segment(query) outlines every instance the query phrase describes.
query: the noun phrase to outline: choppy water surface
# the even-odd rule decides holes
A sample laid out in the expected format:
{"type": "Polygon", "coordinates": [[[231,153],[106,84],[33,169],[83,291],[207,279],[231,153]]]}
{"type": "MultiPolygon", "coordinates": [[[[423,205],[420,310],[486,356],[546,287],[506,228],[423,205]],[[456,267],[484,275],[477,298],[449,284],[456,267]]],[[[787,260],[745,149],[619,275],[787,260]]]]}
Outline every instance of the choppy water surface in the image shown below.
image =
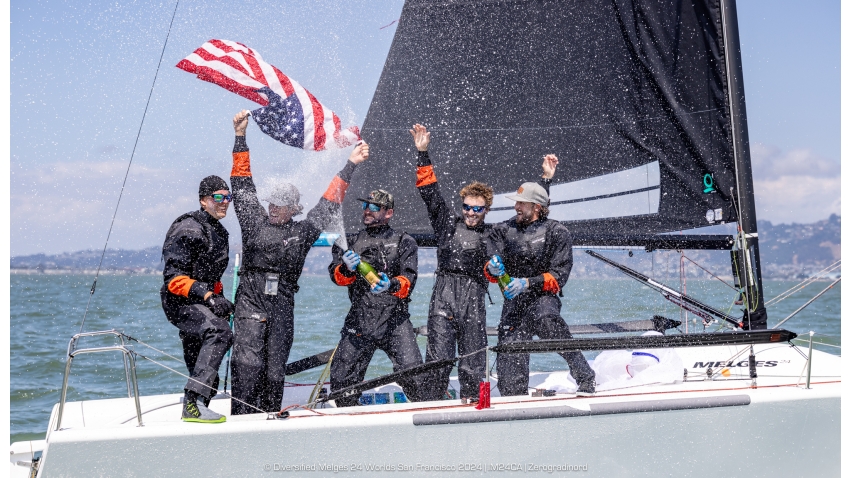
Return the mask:
{"type": "MultiPolygon", "coordinates": [[[[93,275],[13,275],[11,279],[10,364],[11,442],[43,438],[51,409],[58,402],[69,338],[79,331],[93,275]]],[[[101,276],[85,325],[85,331],[118,329],[175,357],[183,357],[176,328],[168,323],[161,309],[158,292],[161,285],[160,276],[101,276]]],[[[562,314],[571,325],[649,318],[656,314],[679,319],[679,310],[653,291],[629,279],[617,280],[570,280],[564,292],[562,314]]],[[[296,331],[290,361],[333,348],[349,304],[344,288],[332,285],[327,277],[301,277],[301,292],[296,295],[296,331]]],[[[122,363],[119,353],[81,356],[75,360],[68,395],[68,401],[119,397],[126,394],[122,363]]],[[[811,330],[825,335],[815,339],[832,344],[840,344],[840,284],[782,327],[802,334],[811,330]]],[[[180,392],[186,379],[141,358],[138,363],[139,388],[142,395],[180,392]]],[[[690,280],[686,286],[689,294],[721,310],[728,310],[735,293],[721,282],[690,280]]],[[[770,325],[777,323],[825,287],[827,283],[820,282],[809,285],[801,292],[769,308],[770,325]]],[[[433,277],[421,277],[412,297],[411,312],[413,326],[425,325],[433,277]]],[[[532,355],[532,370],[562,370],[566,364],[555,354],[532,355]]],[[[367,379],[390,372],[391,364],[382,352],[377,352],[369,369],[367,379]]],[[[153,350],[136,345],[137,352],[185,373],[185,366],[153,350]]],[[[495,326],[498,322],[502,301],[495,286],[490,286],[495,305],[488,305],[488,325],[495,326]]],[[[766,281],[765,296],[769,299],[794,286],[793,282],[766,281]]],[[[315,369],[289,378],[293,383],[315,383],[321,369],[315,369]]],[[[827,352],[839,354],[840,348],[816,346],[827,352]]],[[[420,336],[419,342],[423,352],[426,339],[420,336]]],[[[232,279],[226,276],[223,283],[230,284],[232,279]]],[[[736,307],[730,315],[740,315],[736,307]]],[[[82,344],[96,345],[94,340],[82,344]]]]}

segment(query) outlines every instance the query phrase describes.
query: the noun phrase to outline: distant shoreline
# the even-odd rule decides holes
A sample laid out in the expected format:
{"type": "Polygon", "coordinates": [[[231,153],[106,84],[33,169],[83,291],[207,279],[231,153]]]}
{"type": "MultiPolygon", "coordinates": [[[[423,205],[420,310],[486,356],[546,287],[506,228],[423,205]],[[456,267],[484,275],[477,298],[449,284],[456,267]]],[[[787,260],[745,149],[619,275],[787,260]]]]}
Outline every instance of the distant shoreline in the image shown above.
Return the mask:
{"type": "MultiPolygon", "coordinates": [[[[50,275],[54,276],[61,275],[96,275],[96,269],[31,269],[15,268],[10,270],[10,275],[50,275]]],[[[162,271],[145,269],[141,270],[127,269],[109,269],[100,271],[100,275],[125,276],[161,276],[162,271]]],[[[577,274],[571,276],[570,280],[594,279],[603,280],[633,280],[623,276],[616,276],[577,274]]],[[[764,276],[763,280],[794,281],[802,280],[801,278],[781,277],[776,277],[764,276]]],[[[302,273],[302,277],[314,277],[323,276],[326,274],[307,272],[302,273]]],[[[828,276],[819,278],[815,281],[822,282],[834,281],[835,277],[828,276]]],[[[428,272],[419,273],[420,277],[433,277],[435,273],[428,272]]],[[[731,281],[733,277],[721,275],[719,277],[725,281],[731,281]]],[[[704,280],[709,279],[706,277],[688,277],[692,280],[704,280]]]]}
{"type": "MultiPolygon", "coordinates": [[[[97,269],[30,269],[12,268],[9,275],[61,275],[65,274],[74,275],[96,275],[97,269]]],[[[100,275],[137,275],[152,276],[161,275],[163,271],[151,270],[112,270],[109,269],[100,271],[100,275]]]]}

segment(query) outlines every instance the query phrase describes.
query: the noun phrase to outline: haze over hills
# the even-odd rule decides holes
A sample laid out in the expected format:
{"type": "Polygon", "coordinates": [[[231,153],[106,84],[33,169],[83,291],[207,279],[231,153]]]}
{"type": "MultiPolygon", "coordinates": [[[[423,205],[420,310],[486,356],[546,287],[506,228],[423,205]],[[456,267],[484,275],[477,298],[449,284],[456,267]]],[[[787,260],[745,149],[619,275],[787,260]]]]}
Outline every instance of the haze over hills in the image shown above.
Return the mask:
{"type": "MultiPolygon", "coordinates": [[[[767,221],[758,222],[763,274],[765,278],[796,278],[805,277],[840,259],[841,217],[833,214],[828,219],[808,224],[773,224],[767,221]]],[[[635,249],[630,257],[624,249],[611,249],[602,253],[634,269],[653,275],[678,275],[680,263],[685,262],[687,276],[708,277],[706,272],[692,264],[690,260],[716,274],[723,276],[730,276],[729,253],[725,251],[685,251],[686,260],[676,251],[662,251],[650,254],[635,249]]],[[[88,250],[54,255],[37,254],[12,257],[10,265],[13,273],[94,273],[103,251],[88,250]]],[[[144,274],[161,273],[161,245],[139,250],[108,249],[104,257],[102,270],[106,273],[131,273],[144,274]]],[[[621,275],[616,270],[576,250],[572,277],[617,277],[621,275]]],[[[305,264],[304,274],[325,274],[330,258],[330,248],[318,247],[311,251],[305,264]]],[[[437,265],[434,249],[421,249],[420,254],[420,274],[432,273],[437,265]]],[[[231,266],[235,255],[241,248],[237,246],[231,250],[231,266]]]]}

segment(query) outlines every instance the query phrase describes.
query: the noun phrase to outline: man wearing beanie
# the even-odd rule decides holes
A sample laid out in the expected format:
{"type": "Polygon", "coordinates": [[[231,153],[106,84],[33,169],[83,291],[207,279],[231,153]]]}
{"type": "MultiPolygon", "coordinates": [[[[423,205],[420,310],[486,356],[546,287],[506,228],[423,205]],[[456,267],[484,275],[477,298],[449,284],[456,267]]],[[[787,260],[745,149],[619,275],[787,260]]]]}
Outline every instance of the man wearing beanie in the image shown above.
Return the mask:
{"type": "MultiPolygon", "coordinates": [[[[558,163],[557,156],[549,154],[543,160],[544,173],[542,185],[530,182],[522,184],[516,194],[507,198],[515,201],[516,217],[495,225],[488,239],[488,252],[492,258],[483,269],[490,282],[497,282],[497,277],[507,273],[512,279],[504,289],[505,300],[498,329],[499,344],[532,339],[535,334],[541,339],[555,339],[572,338],[566,323],[560,314],[561,302],[558,296],[566,283],[573,264],[571,236],[566,227],[558,221],[548,219],[548,188],[558,163]]],[[[500,353],[497,358],[498,386],[501,396],[524,395],[528,393],[529,371],[529,354],[512,354],[500,353]]],[[[569,364],[570,372],[577,383],[579,395],[595,394],[595,374],[580,351],[559,353],[569,364]]]]}
{"type": "Polygon", "coordinates": [[[301,213],[300,193],[294,185],[287,183],[278,184],[264,199],[269,202],[268,212],[260,204],[251,170],[250,155],[245,136],[248,123],[248,111],[242,111],[233,118],[235,137],[231,178],[234,194],[234,206],[241,229],[243,249],[243,263],[239,271],[240,281],[237,291],[232,365],[233,375],[232,395],[236,400],[231,400],[231,414],[236,415],[280,410],[283,397],[286,365],[293,342],[294,322],[294,298],[307,254],[322,232],[341,224],[340,207],[356,166],[368,158],[369,148],[366,143],[357,144],[345,166],[333,179],[323,195],[302,222],[291,219],[301,213]]]}
{"type": "Polygon", "coordinates": [[[164,283],[161,289],[162,306],[168,320],[178,328],[190,377],[186,385],[182,419],[187,422],[220,423],[225,421],[225,417],[208,409],[210,398],[215,395],[219,383],[218,368],[234,338],[227,319],[233,311],[233,304],[222,295],[223,287],[220,279],[227,267],[229,250],[228,231],[218,222],[225,217],[232,198],[227,183],[218,176],[208,176],[201,181],[199,188],[200,209],[180,216],[173,222],[166,235],[163,247],[164,271],[164,283]]]}

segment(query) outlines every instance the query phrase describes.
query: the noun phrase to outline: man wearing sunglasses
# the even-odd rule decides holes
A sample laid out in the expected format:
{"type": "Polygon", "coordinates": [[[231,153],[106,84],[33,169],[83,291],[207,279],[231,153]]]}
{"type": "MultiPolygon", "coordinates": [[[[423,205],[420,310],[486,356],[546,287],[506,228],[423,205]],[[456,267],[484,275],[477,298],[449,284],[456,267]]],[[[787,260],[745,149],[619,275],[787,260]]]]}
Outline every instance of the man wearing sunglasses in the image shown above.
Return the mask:
{"type": "MultiPolygon", "coordinates": [[[[558,221],[548,218],[549,195],[548,188],[558,163],[557,157],[551,154],[545,156],[543,164],[544,174],[540,184],[529,182],[522,184],[516,194],[506,198],[515,201],[515,215],[512,219],[496,224],[488,238],[488,255],[493,256],[483,271],[490,282],[496,282],[498,276],[507,273],[512,279],[504,289],[505,300],[499,325],[499,344],[532,339],[535,334],[541,339],[555,339],[572,338],[566,323],[560,314],[561,304],[559,296],[568,279],[573,263],[571,236],[566,227],[558,221]]],[[[498,386],[502,396],[527,395],[529,378],[529,354],[514,354],[500,353],[497,358],[498,386]]],[[[579,396],[595,394],[595,374],[580,351],[559,353],[568,362],[571,374],[577,383],[579,396]]]]}
{"type": "MultiPolygon", "coordinates": [[[[379,189],[371,192],[367,198],[361,199],[364,229],[348,237],[349,251],[344,251],[335,244],[332,250],[333,259],[329,267],[330,278],[335,284],[347,287],[351,306],[341,331],[341,339],[332,361],[330,378],[332,390],[338,390],[362,381],[375,350],[383,350],[391,360],[395,372],[422,364],[422,356],[417,344],[408,309],[409,298],[416,283],[418,264],[418,246],[410,235],[393,230],[388,224],[394,213],[394,198],[386,191],[379,189]],[[373,286],[355,271],[362,259],[378,272],[380,280],[373,286]]],[[[410,401],[420,401],[420,376],[412,376],[397,380],[410,401]]],[[[336,406],[357,406],[360,393],[336,400],[336,406]]]]}
{"type": "Polygon", "coordinates": [[[239,271],[240,281],[237,292],[234,325],[235,336],[232,361],[234,397],[255,407],[248,406],[235,400],[231,401],[231,414],[236,415],[279,410],[284,392],[285,369],[293,341],[294,317],[294,297],[307,254],[322,232],[341,222],[340,207],[355,167],[369,157],[369,146],[361,142],[354,149],[344,167],[333,179],[323,195],[302,221],[292,220],[303,210],[298,189],[290,183],[280,183],[263,199],[269,202],[268,213],[260,204],[252,176],[249,151],[245,137],[248,121],[248,111],[242,111],[233,118],[235,140],[231,181],[234,191],[234,205],[242,232],[243,264],[239,271]]]}
{"type": "MultiPolygon", "coordinates": [[[[455,350],[462,356],[481,350],[481,352],[461,359],[458,363],[458,377],[460,384],[460,398],[465,401],[478,401],[479,383],[485,380],[486,354],[482,349],[487,346],[485,297],[488,285],[482,271],[488,260],[485,239],[492,226],[483,222],[493,200],[493,189],[481,182],[472,182],[460,190],[459,194],[462,199],[462,215],[458,216],[449,207],[441,194],[428,152],[430,134],[424,126],[416,123],[411,131],[417,151],[417,188],[427,207],[429,218],[437,240],[437,262],[436,278],[429,308],[426,362],[456,357],[455,350]]],[[[441,400],[446,396],[452,365],[433,371],[424,399],[441,400]]]]}
{"type": "Polygon", "coordinates": [[[219,380],[218,370],[223,357],[234,339],[227,319],[233,310],[233,305],[222,295],[223,289],[220,279],[228,265],[229,243],[228,232],[219,221],[225,217],[231,200],[230,190],[226,182],[217,176],[208,176],[201,181],[199,188],[200,210],[182,215],[175,220],[167,232],[162,251],[164,262],[164,284],[161,289],[162,306],[168,320],[178,328],[183,347],[185,361],[191,378],[186,384],[182,419],[187,422],[218,423],[225,421],[225,417],[208,409],[209,400],[216,392],[219,380]]]}

